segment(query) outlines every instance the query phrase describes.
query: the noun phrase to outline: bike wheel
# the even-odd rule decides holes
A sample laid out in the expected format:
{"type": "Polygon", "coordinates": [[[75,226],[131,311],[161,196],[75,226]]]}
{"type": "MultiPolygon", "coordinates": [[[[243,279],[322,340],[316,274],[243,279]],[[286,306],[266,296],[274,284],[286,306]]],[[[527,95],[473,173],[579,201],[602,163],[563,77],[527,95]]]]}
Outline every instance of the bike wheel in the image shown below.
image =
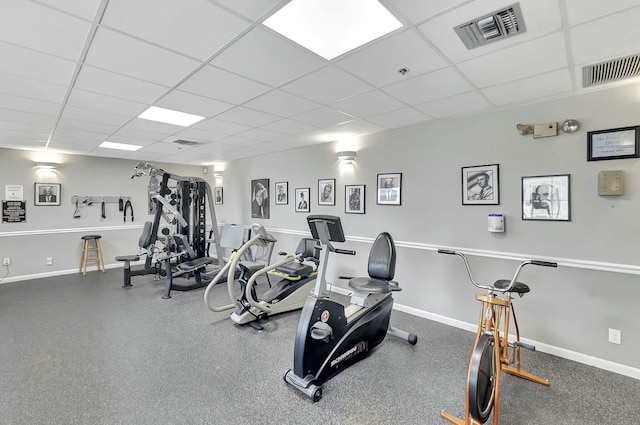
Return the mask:
{"type": "Polygon", "coordinates": [[[482,335],[473,353],[470,364],[468,401],[470,409],[470,414],[473,419],[482,423],[486,422],[492,411],[495,394],[495,372],[496,374],[494,351],[494,343],[493,336],[486,334],[482,335]]]}

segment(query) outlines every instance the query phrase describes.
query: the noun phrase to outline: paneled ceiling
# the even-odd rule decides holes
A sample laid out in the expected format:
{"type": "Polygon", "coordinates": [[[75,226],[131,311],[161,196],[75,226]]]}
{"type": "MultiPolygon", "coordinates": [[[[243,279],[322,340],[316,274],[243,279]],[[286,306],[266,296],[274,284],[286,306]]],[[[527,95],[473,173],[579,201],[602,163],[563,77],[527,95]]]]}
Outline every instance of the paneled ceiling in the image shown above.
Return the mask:
{"type": "Polygon", "coordinates": [[[388,130],[455,116],[488,111],[637,82],[636,78],[583,89],[582,68],[590,65],[640,52],[640,0],[518,0],[527,32],[468,51],[452,28],[512,4],[516,0],[380,0],[404,26],[392,33],[329,61],[295,44],[261,23],[289,2],[273,0],[0,0],[0,147],[189,164],[228,161],[388,130]],[[207,118],[187,128],[144,120],[136,117],[152,105],[203,116],[207,118]],[[104,140],[143,146],[136,153],[97,147],[104,140]],[[197,142],[192,146],[177,144],[176,139],[197,142]]]}

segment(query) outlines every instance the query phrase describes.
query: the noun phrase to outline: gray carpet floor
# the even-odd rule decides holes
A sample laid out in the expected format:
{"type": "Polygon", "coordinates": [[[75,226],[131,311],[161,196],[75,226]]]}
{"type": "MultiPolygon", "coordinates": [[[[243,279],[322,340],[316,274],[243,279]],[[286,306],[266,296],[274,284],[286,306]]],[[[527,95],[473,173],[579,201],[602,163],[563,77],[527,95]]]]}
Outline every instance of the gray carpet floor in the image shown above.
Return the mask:
{"type": "MultiPolygon", "coordinates": [[[[283,373],[292,366],[293,343],[300,311],[270,317],[263,331],[233,325],[226,313],[212,313],[203,304],[203,289],[186,292],[173,292],[170,300],[161,299],[164,282],[153,282],[153,276],[133,277],[134,288],[122,289],[122,272],[116,268],[105,273],[93,272],[0,285],[0,424],[443,424],[449,423],[439,417],[440,410],[463,415],[466,368],[475,334],[395,311],[392,315],[392,324],[420,336],[417,346],[389,337],[368,356],[326,383],[322,401],[314,403],[282,382],[283,373]]],[[[640,381],[539,352],[523,352],[523,366],[527,370],[552,382],[549,388],[503,374],[499,418],[501,424],[640,424],[640,381]]],[[[225,285],[217,285],[213,295],[220,305],[229,303],[225,285]]]]}

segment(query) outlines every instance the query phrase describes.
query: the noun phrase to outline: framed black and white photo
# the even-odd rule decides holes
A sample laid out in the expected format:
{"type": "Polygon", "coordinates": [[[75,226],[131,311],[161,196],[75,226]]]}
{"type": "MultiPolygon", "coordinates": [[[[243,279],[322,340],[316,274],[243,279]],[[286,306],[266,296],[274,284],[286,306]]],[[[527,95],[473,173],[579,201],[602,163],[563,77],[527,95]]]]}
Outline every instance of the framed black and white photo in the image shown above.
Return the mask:
{"type": "Polygon", "coordinates": [[[275,205],[288,205],[288,182],[275,182],[275,205]]]}
{"type": "Polygon", "coordinates": [[[310,212],[310,204],[309,200],[310,194],[310,188],[295,188],[295,212],[310,212]]]}
{"type": "Polygon", "coordinates": [[[587,160],[591,161],[632,158],[636,158],[640,157],[639,153],[640,147],[640,126],[628,127],[587,132],[588,142],[588,153],[587,160]]]}
{"type": "Polygon", "coordinates": [[[251,214],[252,218],[270,219],[269,204],[269,179],[259,179],[251,181],[251,214]]]}
{"type": "Polygon", "coordinates": [[[61,206],[61,184],[57,183],[35,183],[34,196],[34,202],[36,206],[61,206]]]}
{"type": "Polygon", "coordinates": [[[216,187],[214,188],[215,204],[218,205],[222,205],[223,203],[223,187],[216,187]]]}
{"type": "Polygon", "coordinates": [[[493,164],[491,165],[486,165],[462,167],[462,205],[500,205],[499,194],[499,164],[493,164]]]}
{"type": "Polygon", "coordinates": [[[360,214],[365,214],[365,185],[345,185],[345,213],[360,214]]]}
{"type": "Polygon", "coordinates": [[[378,205],[401,205],[402,173],[389,173],[385,174],[377,174],[377,195],[376,200],[378,205]]]}
{"type": "Polygon", "coordinates": [[[564,174],[562,175],[554,175],[522,177],[522,220],[570,221],[570,175],[564,174]]]}
{"type": "Polygon", "coordinates": [[[318,182],[318,205],[335,205],[335,179],[319,179],[318,182]]]}

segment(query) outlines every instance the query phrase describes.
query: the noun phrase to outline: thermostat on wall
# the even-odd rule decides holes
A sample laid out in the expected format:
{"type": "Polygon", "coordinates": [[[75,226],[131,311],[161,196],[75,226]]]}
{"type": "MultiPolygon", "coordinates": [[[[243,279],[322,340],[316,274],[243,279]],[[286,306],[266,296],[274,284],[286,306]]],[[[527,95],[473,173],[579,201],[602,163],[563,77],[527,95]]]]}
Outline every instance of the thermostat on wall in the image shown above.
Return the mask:
{"type": "Polygon", "coordinates": [[[605,196],[620,196],[624,194],[624,172],[621,170],[609,170],[607,171],[600,171],[598,177],[598,195],[605,196]]]}

